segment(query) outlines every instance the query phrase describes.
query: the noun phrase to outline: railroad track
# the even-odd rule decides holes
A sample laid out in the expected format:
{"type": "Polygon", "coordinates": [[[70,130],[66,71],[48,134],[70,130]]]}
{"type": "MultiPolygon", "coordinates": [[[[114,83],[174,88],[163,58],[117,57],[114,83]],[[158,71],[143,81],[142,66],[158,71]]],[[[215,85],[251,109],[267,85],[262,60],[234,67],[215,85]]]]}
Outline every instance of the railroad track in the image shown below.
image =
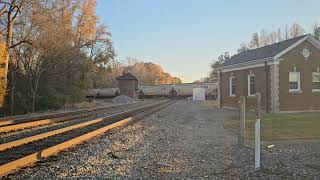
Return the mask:
{"type": "Polygon", "coordinates": [[[57,118],[53,118],[49,120],[53,123],[46,125],[40,125],[37,128],[38,121],[43,121],[40,117],[39,120],[33,120],[27,123],[34,125],[31,127],[25,128],[22,130],[16,130],[15,126],[25,125],[25,123],[10,125],[4,127],[12,131],[9,132],[4,132],[0,133],[0,144],[4,144],[9,142],[13,142],[23,138],[23,137],[27,137],[40,134],[44,132],[55,131],[61,131],[61,129],[65,128],[70,130],[70,127],[79,127],[79,124],[83,123],[84,125],[89,123],[87,122],[93,119],[91,118],[96,118],[103,117],[107,115],[125,111],[131,109],[136,108],[142,105],[146,105],[151,103],[147,103],[141,102],[143,103],[138,103],[122,105],[114,106],[101,109],[100,107],[97,111],[96,109],[88,111],[88,116],[81,113],[75,115],[73,114],[71,116],[67,113],[62,113],[66,116],[60,116],[57,118]]]}
{"type": "Polygon", "coordinates": [[[50,114],[37,116],[35,117],[24,117],[14,118],[12,117],[5,119],[0,120],[0,133],[4,133],[12,131],[16,131],[22,129],[30,128],[38,126],[46,125],[56,123],[62,122],[74,119],[83,118],[97,115],[98,114],[110,112],[111,113],[117,110],[125,108],[132,106],[138,106],[144,103],[140,102],[138,103],[126,104],[103,107],[91,109],[86,109],[67,112],[50,114]]]}
{"type": "Polygon", "coordinates": [[[136,104],[125,110],[124,111],[111,113],[95,118],[59,128],[58,129],[45,131],[41,133],[23,136],[12,141],[7,141],[1,144],[0,145],[0,178],[12,172],[29,165],[35,163],[66,149],[74,146],[88,140],[105,132],[113,128],[121,126],[126,124],[133,123],[138,120],[151,113],[169,105],[173,101],[162,101],[160,102],[156,102],[145,104],[136,104]]]}
{"type": "Polygon", "coordinates": [[[57,114],[58,117],[54,117],[50,119],[46,119],[51,122],[48,124],[41,124],[39,125],[38,121],[42,122],[44,120],[39,117],[35,121],[34,119],[30,120],[23,120],[23,122],[17,122],[22,124],[16,124],[4,126],[2,127],[7,129],[5,130],[11,130],[8,132],[0,132],[0,144],[2,144],[19,139],[26,137],[43,133],[43,132],[52,131],[68,127],[74,125],[87,122],[93,118],[102,117],[106,115],[125,111],[131,108],[135,108],[144,105],[150,104],[150,102],[147,103],[143,102],[139,103],[129,104],[108,107],[89,110],[87,115],[80,112],[78,114],[74,114],[74,112],[71,112],[71,116],[69,113],[63,113],[64,116],[57,114]],[[29,121],[26,124],[25,121],[29,121]],[[20,128],[15,127],[19,126],[20,128]]]}

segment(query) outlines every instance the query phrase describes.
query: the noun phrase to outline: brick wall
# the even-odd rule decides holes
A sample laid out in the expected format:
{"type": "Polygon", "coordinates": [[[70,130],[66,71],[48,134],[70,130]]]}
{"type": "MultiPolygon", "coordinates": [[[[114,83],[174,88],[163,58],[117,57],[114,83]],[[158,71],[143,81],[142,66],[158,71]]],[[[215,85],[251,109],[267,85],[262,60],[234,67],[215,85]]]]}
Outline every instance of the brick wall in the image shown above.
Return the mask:
{"type": "Polygon", "coordinates": [[[119,80],[118,83],[118,85],[120,92],[121,95],[124,95],[135,98],[137,97],[138,81],[136,80],[119,80]]]}
{"type": "Polygon", "coordinates": [[[304,42],[295,48],[284,55],[282,60],[279,65],[279,91],[280,111],[288,111],[311,110],[320,110],[320,93],[312,92],[312,72],[316,72],[318,67],[320,69],[320,51],[308,41],[304,42]],[[289,72],[294,70],[294,67],[296,67],[296,71],[300,72],[301,92],[294,92],[296,93],[289,92],[289,72]],[[304,48],[309,49],[312,53],[308,59],[306,60],[301,53],[304,48]]]}
{"type": "Polygon", "coordinates": [[[265,69],[266,67],[262,66],[264,67],[259,67],[241,70],[234,71],[230,72],[226,72],[222,73],[221,81],[222,89],[221,95],[222,101],[222,105],[225,107],[238,107],[238,101],[240,96],[245,96],[246,98],[246,104],[247,108],[252,109],[254,109],[256,104],[256,98],[251,96],[248,96],[248,75],[251,73],[255,75],[255,84],[256,92],[260,92],[261,94],[261,108],[266,111],[267,107],[270,109],[270,78],[266,77],[270,75],[268,74],[267,76],[265,69]],[[231,75],[235,76],[236,80],[236,97],[230,97],[229,94],[230,90],[229,83],[229,79],[231,75]],[[267,99],[267,93],[269,97],[269,99],[267,99]]]}

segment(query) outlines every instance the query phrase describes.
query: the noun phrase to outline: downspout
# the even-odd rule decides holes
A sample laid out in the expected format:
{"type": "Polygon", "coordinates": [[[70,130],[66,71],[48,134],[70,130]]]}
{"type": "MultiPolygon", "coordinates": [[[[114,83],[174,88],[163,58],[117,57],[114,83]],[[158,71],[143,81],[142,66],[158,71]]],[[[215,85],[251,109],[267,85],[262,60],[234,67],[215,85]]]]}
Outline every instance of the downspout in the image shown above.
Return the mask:
{"type": "Polygon", "coordinates": [[[269,79],[269,68],[267,64],[267,61],[265,61],[265,69],[266,85],[266,111],[269,115],[270,111],[269,102],[270,87],[268,86],[270,86],[269,79]]]}

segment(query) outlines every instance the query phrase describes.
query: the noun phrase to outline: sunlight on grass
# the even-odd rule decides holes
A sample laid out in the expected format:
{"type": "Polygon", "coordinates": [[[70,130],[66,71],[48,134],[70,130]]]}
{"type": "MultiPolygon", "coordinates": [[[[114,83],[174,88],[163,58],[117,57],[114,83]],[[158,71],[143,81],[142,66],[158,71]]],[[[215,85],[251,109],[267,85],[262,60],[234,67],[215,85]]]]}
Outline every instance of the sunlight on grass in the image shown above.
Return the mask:
{"type": "MultiPolygon", "coordinates": [[[[309,139],[315,139],[320,138],[320,113],[303,113],[299,114],[261,114],[261,140],[274,140],[309,139]]],[[[224,122],[224,126],[227,131],[234,133],[238,133],[239,129],[239,118],[235,116],[231,116],[226,118],[224,122]]],[[[253,139],[254,135],[254,124],[256,120],[254,115],[250,113],[246,115],[246,139],[253,139]]]]}

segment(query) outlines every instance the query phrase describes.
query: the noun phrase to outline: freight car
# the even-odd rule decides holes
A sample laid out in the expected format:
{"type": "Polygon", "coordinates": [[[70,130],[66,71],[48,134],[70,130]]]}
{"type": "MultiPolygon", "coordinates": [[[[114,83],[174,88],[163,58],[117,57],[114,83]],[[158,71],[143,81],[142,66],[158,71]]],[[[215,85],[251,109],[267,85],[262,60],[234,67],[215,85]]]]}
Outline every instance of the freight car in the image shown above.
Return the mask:
{"type": "Polygon", "coordinates": [[[87,96],[87,97],[104,98],[112,98],[119,95],[119,89],[117,88],[103,88],[99,89],[94,89],[90,90],[87,96]]]}
{"type": "MultiPolygon", "coordinates": [[[[139,98],[157,98],[161,97],[174,98],[181,98],[192,97],[193,95],[193,89],[196,88],[201,88],[205,89],[205,93],[206,99],[216,99],[217,97],[217,84],[215,83],[183,83],[181,84],[173,84],[151,85],[140,85],[138,89],[138,94],[139,98]]],[[[119,89],[117,88],[105,88],[101,89],[94,89],[89,92],[88,97],[103,98],[112,98],[118,95],[119,95],[119,89]]]]}
{"type": "Polygon", "coordinates": [[[215,99],[217,93],[217,87],[215,83],[184,83],[180,84],[167,84],[152,86],[140,85],[138,95],[139,93],[140,98],[147,98],[162,97],[160,96],[167,97],[181,98],[192,97],[193,95],[193,89],[196,88],[201,88],[205,89],[205,93],[206,99],[215,99]]]}

